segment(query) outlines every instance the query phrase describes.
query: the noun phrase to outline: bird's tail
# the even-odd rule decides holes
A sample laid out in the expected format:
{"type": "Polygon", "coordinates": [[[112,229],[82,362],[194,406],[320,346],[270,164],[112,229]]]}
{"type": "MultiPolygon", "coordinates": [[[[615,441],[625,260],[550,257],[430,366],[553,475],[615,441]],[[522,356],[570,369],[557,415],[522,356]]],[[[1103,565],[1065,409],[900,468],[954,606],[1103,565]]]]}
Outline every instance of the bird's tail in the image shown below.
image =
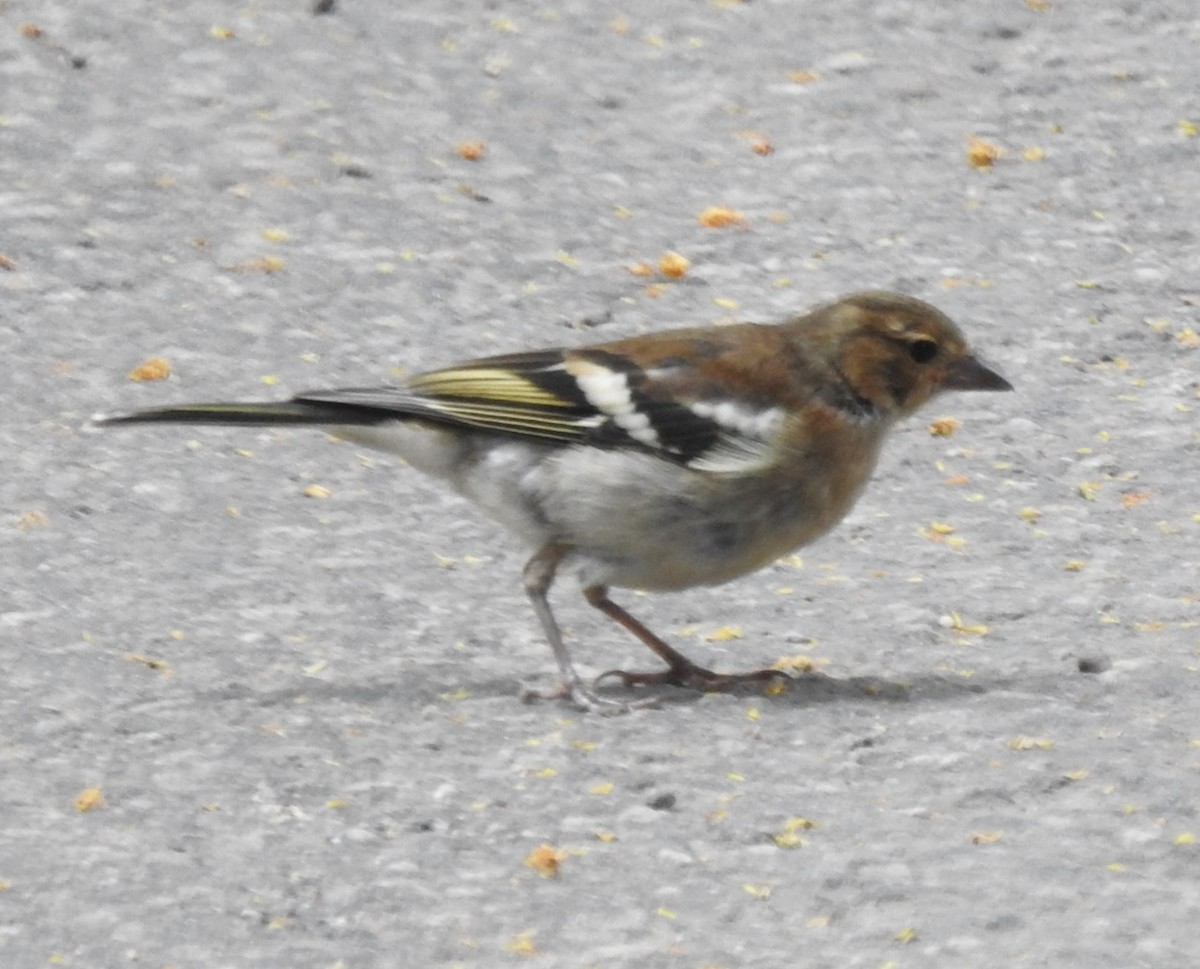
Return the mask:
{"type": "Polygon", "coordinates": [[[357,406],[325,402],[294,400],[279,402],[261,402],[203,403],[152,408],[122,413],[96,414],[91,422],[98,426],[147,423],[171,423],[256,426],[305,426],[373,424],[380,420],[380,412],[357,406]]]}

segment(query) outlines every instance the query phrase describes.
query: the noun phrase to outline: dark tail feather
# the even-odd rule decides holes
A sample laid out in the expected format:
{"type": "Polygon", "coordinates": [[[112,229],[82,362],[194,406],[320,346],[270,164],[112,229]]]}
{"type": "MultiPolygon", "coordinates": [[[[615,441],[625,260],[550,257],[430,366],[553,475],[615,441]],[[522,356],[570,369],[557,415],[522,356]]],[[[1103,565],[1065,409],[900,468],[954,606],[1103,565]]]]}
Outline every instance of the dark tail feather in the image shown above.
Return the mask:
{"type": "Polygon", "coordinates": [[[390,415],[378,409],[333,403],[300,401],[293,400],[273,403],[206,403],[154,408],[124,413],[96,415],[91,422],[99,426],[145,423],[179,423],[217,425],[274,426],[368,425],[376,423],[390,415]]]}

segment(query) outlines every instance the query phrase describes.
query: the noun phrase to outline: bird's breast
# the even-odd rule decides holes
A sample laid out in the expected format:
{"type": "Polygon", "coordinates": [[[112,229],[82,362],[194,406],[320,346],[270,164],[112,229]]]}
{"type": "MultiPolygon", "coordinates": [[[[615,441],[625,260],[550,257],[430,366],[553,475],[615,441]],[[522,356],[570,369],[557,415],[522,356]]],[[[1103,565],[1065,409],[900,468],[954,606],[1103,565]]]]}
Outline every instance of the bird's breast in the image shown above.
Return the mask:
{"type": "Polygon", "coordinates": [[[825,533],[846,516],[874,467],[875,447],[864,455],[860,450],[831,464],[819,453],[796,454],[766,474],[728,475],[693,471],[644,453],[562,451],[530,477],[536,484],[536,504],[544,521],[559,541],[573,548],[583,582],[657,590],[719,584],[762,567],[825,533]]]}

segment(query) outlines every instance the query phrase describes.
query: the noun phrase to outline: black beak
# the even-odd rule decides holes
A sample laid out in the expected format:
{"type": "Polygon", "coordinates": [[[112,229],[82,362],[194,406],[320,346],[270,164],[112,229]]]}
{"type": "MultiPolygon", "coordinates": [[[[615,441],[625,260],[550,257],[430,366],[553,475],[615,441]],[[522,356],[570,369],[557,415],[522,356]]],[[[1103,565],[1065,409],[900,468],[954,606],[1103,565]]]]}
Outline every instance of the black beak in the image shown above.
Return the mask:
{"type": "Polygon", "coordinates": [[[954,361],[949,367],[941,384],[942,389],[988,391],[1010,391],[1014,389],[1007,380],[972,356],[964,356],[954,361]]]}

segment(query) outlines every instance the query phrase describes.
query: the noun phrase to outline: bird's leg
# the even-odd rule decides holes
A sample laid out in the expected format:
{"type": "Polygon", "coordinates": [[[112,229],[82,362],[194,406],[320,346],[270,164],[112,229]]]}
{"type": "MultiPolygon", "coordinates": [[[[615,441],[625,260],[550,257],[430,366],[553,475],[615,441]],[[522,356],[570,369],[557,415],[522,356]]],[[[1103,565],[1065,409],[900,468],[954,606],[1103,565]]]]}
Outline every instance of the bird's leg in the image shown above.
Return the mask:
{"type": "Polygon", "coordinates": [[[667,663],[667,669],[651,673],[639,673],[616,669],[605,672],[596,679],[595,684],[608,677],[618,677],[625,686],[665,684],[689,687],[704,692],[720,692],[744,683],[762,681],[785,676],[781,671],[769,668],[741,674],[723,674],[714,672],[698,665],[673,648],[627,611],[609,598],[607,588],[603,586],[593,586],[583,590],[587,601],[639,639],[667,663]]]}
{"type": "Polygon", "coordinates": [[[523,695],[524,700],[568,698],[588,712],[615,713],[626,712],[632,708],[653,705],[649,702],[628,703],[600,697],[588,689],[572,663],[562,638],[560,629],[548,603],[548,592],[553,582],[559,564],[569,551],[567,547],[551,543],[540,548],[528,562],[523,571],[524,585],[561,673],[561,682],[556,690],[542,692],[528,689],[523,695]]]}

